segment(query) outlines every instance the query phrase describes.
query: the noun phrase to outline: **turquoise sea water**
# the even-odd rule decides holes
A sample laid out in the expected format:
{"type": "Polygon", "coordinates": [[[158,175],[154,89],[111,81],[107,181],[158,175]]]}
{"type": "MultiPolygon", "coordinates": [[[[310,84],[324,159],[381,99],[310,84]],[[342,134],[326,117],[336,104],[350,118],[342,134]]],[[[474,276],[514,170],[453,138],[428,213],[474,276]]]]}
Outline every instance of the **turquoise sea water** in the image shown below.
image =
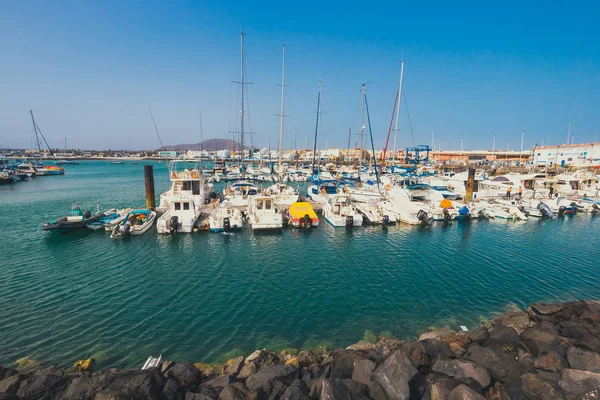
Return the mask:
{"type": "MultiPolygon", "coordinates": [[[[551,221],[507,222],[503,221],[459,222],[429,227],[363,227],[348,231],[323,223],[311,232],[284,229],[283,233],[253,234],[249,228],[237,234],[214,234],[203,232],[189,235],[159,236],[153,230],[140,237],[112,240],[103,232],[85,231],[62,235],[40,231],[41,223],[69,213],[72,201],[91,211],[99,201],[103,208],[144,205],[143,163],[114,165],[102,161],[65,166],[65,176],[43,177],[0,188],[0,364],[9,365],[22,356],[64,367],[81,358],[96,357],[101,367],[140,367],[147,356],[162,353],[166,359],[211,362],[264,347],[278,350],[288,347],[302,348],[324,343],[338,347],[360,340],[367,330],[409,339],[431,325],[474,326],[482,319],[515,306],[523,307],[534,301],[600,298],[600,219],[582,215],[551,221]]],[[[157,195],[169,187],[167,165],[154,163],[157,195]]]]}

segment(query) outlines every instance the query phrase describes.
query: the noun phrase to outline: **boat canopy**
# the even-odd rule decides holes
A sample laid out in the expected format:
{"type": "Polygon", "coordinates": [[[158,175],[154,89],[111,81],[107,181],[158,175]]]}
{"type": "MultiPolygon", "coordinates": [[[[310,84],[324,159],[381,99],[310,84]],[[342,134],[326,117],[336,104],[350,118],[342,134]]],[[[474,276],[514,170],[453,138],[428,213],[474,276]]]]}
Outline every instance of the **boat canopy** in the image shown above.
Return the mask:
{"type": "Polygon", "coordinates": [[[407,186],[406,189],[411,190],[428,189],[426,188],[433,189],[432,185],[420,183],[422,184],[411,185],[407,186]]]}

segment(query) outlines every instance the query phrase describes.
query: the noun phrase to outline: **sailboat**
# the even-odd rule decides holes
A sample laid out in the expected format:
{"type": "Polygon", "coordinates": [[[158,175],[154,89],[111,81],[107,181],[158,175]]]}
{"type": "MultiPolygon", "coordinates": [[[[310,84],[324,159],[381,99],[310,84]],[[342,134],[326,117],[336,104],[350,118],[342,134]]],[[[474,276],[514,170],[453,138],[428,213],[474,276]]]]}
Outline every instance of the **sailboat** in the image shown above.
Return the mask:
{"type": "Polygon", "coordinates": [[[57,165],[43,165],[41,145],[39,138],[41,136],[55,162],[57,161],[55,156],[46,139],[39,128],[35,120],[32,110],[30,110],[30,113],[35,134],[35,136],[39,154],[40,154],[40,165],[35,167],[36,176],[63,175],[65,170],[57,165]]]}
{"type": "Polygon", "coordinates": [[[280,119],[279,130],[279,140],[278,163],[279,170],[278,173],[278,183],[276,183],[265,190],[265,194],[273,197],[276,205],[280,206],[282,205],[289,206],[298,200],[298,191],[283,182],[285,171],[282,158],[283,148],[284,107],[285,70],[285,45],[283,45],[282,56],[282,70],[281,93],[281,101],[279,119],[280,119]]]}

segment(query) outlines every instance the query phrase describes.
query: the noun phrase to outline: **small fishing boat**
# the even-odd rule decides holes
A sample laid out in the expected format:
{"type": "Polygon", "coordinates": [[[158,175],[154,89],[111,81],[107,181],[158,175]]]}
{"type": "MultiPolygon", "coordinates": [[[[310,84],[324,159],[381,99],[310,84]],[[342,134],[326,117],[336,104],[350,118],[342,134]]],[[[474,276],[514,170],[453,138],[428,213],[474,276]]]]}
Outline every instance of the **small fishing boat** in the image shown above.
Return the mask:
{"type": "Polygon", "coordinates": [[[116,227],[111,234],[111,238],[121,237],[128,235],[134,236],[143,234],[151,228],[156,218],[156,212],[146,209],[136,209],[128,213],[123,220],[123,222],[116,227]]]}
{"type": "Polygon", "coordinates": [[[112,161],[111,164],[117,165],[124,164],[124,162],[122,161],[114,160],[116,161],[112,161]]]}
{"type": "Polygon", "coordinates": [[[0,184],[10,184],[16,182],[14,173],[11,172],[13,171],[3,170],[5,171],[0,171],[0,184]]]}
{"type": "Polygon", "coordinates": [[[227,187],[223,191],[223,193],[233,206],[244,212],[248,206],[250,198],[251,198],[259,194],[259,189],[250,182],[246,181],[239,181],[227,187]]]}
{"type": "Polygon", "coordinates": [[[64,173],[64,168],[62,168],[56,165],[46,165],[44,166],[35,168],[36,172],[36,176],[44,176],[59,175],[63,175],[64,173]]]}
{"type": "Polygon", "coordinates": [[[210,232],[223,232],[238,231],[243,229],[243,216],[240,210],[234,207],[229,201],[225,200],[216,207],[211,213],[208,220],[209,228],[210,232]]]}
{"type": "Polygon", "coordinates": [[[62,217],[52,221],[43,223],[41,227],[44,231],[68,232],[80,229],[86,228],[88,224],[96,221],[104,215],[99,213],[92,215],[90,211],[84,211],[75,203],[72,204],[71,215],[62,217]]]}
{"type": "Polygon", "coordinates": [[[317,227],[319,223],[319,219],[313,208],[310,203],[306,202],[294,202],[290,207],[288,213],[288,218],[289,224],[296,228],[303,228],[307,229],[311,227],[317,227]]]}
{"type": "Polygon", "coordinates": [[[86,223],[86,227],[93,230],[105,230],[107,225],[114,223],[120,219],[121,221],[127,213],[117,209],[110,209],[101,214],[98,218],[93,221],[86,223]]]}
{"type": "Polygon", "coordinates": [[[247,212],[248,216],[248,221],[251,226],[252,230],[281,230],[283,227],[283,217],[275,203],[275,199],[271,196],[258,195],[251,197],[248,203],[248,208],[247,212]]]}
{"type": "Polygon", "coordinates": [[[326,220],[334,227],[357,227],[362,225],[363,217],[356,209],[347,195],[332,195],[322,209],[326,220]]]}
{"type": "Polygon", "coordinates": [[[192,199],[184,196],[178,196],[171,199],[168,210],[157,220],[157,233],[162,234],[187,233],[192,233],[197,221],[201,214],[201,210],[199,206],[196,205],[192,199]]]}

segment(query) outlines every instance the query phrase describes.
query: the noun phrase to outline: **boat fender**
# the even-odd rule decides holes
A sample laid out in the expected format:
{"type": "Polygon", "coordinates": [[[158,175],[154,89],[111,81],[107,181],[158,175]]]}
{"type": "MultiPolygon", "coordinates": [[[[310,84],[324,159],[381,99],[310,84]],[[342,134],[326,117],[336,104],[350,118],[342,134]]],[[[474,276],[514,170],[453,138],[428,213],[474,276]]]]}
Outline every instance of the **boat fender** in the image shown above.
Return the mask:
{"type": "Polygon", "coordinates": [[[346,227],[352,227],[354,224],[354,220],[353,216],[347,216],[346,219],[346,227]]]}
{"type": "Polygon", "coordinates": [[[388,215],[384,215],[382,219],[382,223],[384,224],[388,224],[390,223],[390,219],[388,215]]]}
{"type": "Polygon", "coordinates": [[[194,179],[198,179],[199,177],[198,172],[195,170],[193,170],[190,174],[191,178],[194,179]]]}
{"type": "Polygon", "coordinates": [[[227,217],[223,219],[223,229],[225,232],[229,232],[231,229],[231,227],[230,218],[227,217]]]}
{"type": "Polygon", "coordinates": [[[390,191],[390,184],[386,184],[385,189],[386,187],[386,191],[390,191]]]}
{"type": "Polygon", "coordinates": [[[312,226],[312,220],[308,214],[304,214],[306,215],[303,218],[303,225],[306,230],[312,226]]]}
{"type": "Polygon", "coordinates": [[[171,234],[173,234],[177,232],[178,228],[178,217],[176,216],[172,216],[170,219],[170,227],[169,229],[171,234]]]}
{"type": "Polygon", "coordinates": [[[453,191],[453,186],[449,184],[447,185],[447,189],[451,191],[452,189],[453,191]]]}
{"type": "Polygon", "coordinates": [[[558,213],[559,215],[563,215],[565,213],[566,209],[566,207],[564,206],[560,206],[559,209],[558,213]]]}
{"type": "Polygon", "coordinates": [[[598,212],[600,209],[597,204],[593,204],[591,208],[592,208],[592,213],[598,213],[598,212]]]}

